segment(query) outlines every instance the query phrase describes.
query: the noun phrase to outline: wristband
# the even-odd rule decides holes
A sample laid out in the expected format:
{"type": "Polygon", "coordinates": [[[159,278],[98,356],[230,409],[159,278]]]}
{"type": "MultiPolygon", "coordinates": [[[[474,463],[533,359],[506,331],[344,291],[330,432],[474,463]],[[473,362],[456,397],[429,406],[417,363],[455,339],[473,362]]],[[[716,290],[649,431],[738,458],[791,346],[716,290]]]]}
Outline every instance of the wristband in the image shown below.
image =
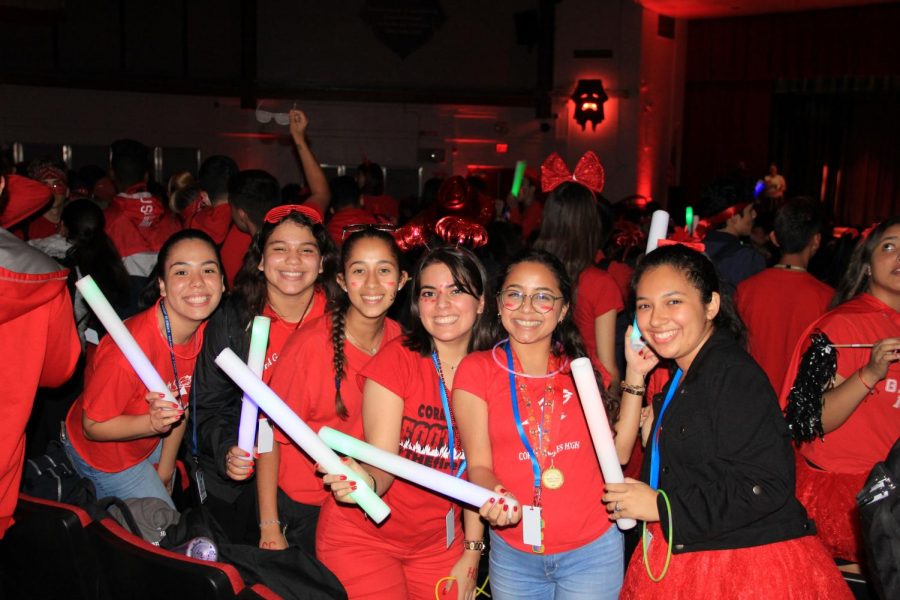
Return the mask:
{"type": "Polygon", "coordinates": [[[870,386],[866,383],[861,374],[862,369],[859,369],[856,373],[857,377],[864,387],[868,390],[868,394],[875,394],[875,389],[874,389],[877,384],[870,386]]]}
{"type": "Polygon", "coordinates": [[[275,524],[282,526],[283,524],[280,520],[276,519],[269,519],[271,520],[266,520],[260,521],[258,525],[259,525],[260,528],[264,526],[275,524]]]}
{"type": "Polygon", "coordinates": [[[464,540],[463,544],[465,550],[479,551],[483,554],[485,547],[485,542],[482,540],[464,540]]]}
{"type": "Polygon", "coordinates": [[[623,392],[631,394],[637,396],[643,396],[646,391],[646,386],[633,386],[629,384],[622,380],[620,383],[620,388],[623,392]]]}

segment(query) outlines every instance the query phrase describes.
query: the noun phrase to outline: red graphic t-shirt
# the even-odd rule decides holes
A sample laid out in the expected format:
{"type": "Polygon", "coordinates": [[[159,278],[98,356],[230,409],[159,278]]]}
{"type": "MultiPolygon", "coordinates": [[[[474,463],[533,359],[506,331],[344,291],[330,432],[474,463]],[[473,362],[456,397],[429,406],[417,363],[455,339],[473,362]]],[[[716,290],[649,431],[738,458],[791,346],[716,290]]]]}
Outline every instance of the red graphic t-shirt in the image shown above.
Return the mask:
{"type": "MultiPolygon", "coordinates": [[[[122,415],[143,415],[149,413],[149,405],[145,398],[148,391],[110,336],[104,336],[86,368],[84,391],[70,409],[66,419],[67,434],[74,448],[83,459],[96,469],[107,472],[118,472],[133,466],[148,457],[160,442],[160,437],[154,436],[125,441],[91,441],[85,437],[82,422],[83,413],[94,421],[103,422],[122,415]]],[[[157,316],[160,310],[157,305],[125,321],[126,326],[174,395],[187,407],[195,362],[201,346],[206,322],[202,323],[190,342],[173,346],[179,378],[177,386],[174,377],[170,351],[165,334],[160,331],[157,316]]]]}
{"type": "MultiPolygon", "coordinates": [[[[527,388],[524,393],[517,391],[520,421],[527,436],[529,430],[528,413],[525,398],[530,398],[537,407],[535,414],[538,419],[549,386],[553,388],[554,416],[550,427],[553,465],[561,471],[565,479],[563,486],[555,490],[542,488],[542,512],[545,552],[550,554],[568,551],[582,546],[600,537],[611,526],[601,500],[604,483],[571,373],[563,372],[550,379],[534,379],[518,378],[516,386],[524,382],[527,388]]],[[[488,427],[492,450],[493,470],[503,485],[524,505],[532,505],[534,493],[534,478],[531,459],[518,433],[512,407],[509,374],[495,362],[492,351],[501,364],[506,364],[506,354],[499,348],[494,350],[472,353],[461,362],[454,380],[454,390],[463,390],[485,400],[488,410],[488,427]]],[[[521,520],[516,526],[495,530],[508,544],[522,551],[531,552],[531,547],[524,544],[521,520]]]]}

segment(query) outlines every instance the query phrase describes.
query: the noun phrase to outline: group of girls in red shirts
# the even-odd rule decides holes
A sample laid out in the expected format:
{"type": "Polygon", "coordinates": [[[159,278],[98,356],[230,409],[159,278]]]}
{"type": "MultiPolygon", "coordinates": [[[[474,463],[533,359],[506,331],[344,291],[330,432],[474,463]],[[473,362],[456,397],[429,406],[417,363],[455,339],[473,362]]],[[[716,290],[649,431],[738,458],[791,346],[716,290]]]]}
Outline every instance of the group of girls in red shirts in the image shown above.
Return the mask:
{"type": "MultiPolygon", "coordinates": [[[[571,274],[555,254],[534,248],[515,258],[493,283],[473,252],[455,245],[428,248],[408,276],[389,225],[346,227],[339,256],[316,209],[289,204],[269,212],[248,253],[232,294],[218,307],[225,288],[216,247],[206,235],[189,229],[174,235],[161,250],[152,288],[160,300],[126,323],[181,404],[179,408],[143,388],[111,340],[103,340],[87,373],[86,388],[66,420],[67,449],[80,473],[92,479],[102,495],[155,496],[169,502],[177,449],[186,434],[194,456],[193,475],[211,513],[226,526],[230,538],[274,551],[296,544],[315,554],[341,581],[351,598],[474,598],[488,524],[492,597],[568,599],[698,595],[731,596],[780,588],[786,597],[847,597],[848,592],[794,492],[793,457],[787,430],[765,375],[740,346],[742,332],[708,258],[681,245],[662,248],[647,256],[634,274],[637,320],[644,344],[626,344],[626,369],[620,374],[609,360],[609,342],[598,333],[622,297],[583,319],[597,349],[589,354],[578,327],[578,297],[587,266],[571,274]],[[273,446],[249,453],[236,446],[241,393],[212,361],[225,346],[247,355],[250,321],[259,314],[272,320],[263,378],[313,430],[327,425],[396,454],[495,491],[500,500],[467,507],[369,465],[343,459],[393,510],[387,521],[377,526],[352,502],[355,481],[324,472],[275,426],[273,446]],[[626,463],[640,434],[647,447],[641,481],[604,482],[569,367],[571,359],[591,354],[620,463],[626,463]],[[624,571],[620,517],[646,522],[643,544],[624,571]],[[410,322],[406,332],[387,315],[402,288],[408,287],[410,322]],[[665,384],[642,413],[648,377],[654,370],[665,384]],[[659,584],[651,580],[660,569],[669,571],[659,584]]],[[[833,395],[840,414],[825,413],[826,430],[876,429],[895,391],[897,337],[884,337],[880,324],[896,322],[898,224],[888,221],[863,244],[860,281],[843,311],[871,330],[874,346],[868,359],[842,358],[833,395]]],[[[819,466],[840,471],[853,457],[842,451],[831,460],[821,446],[806,455],[819,466]]],[[[896,432],[879,433],[879,452],[896,432]]],[[[862,471],[867,456],[846,467],[862,471]]]]}

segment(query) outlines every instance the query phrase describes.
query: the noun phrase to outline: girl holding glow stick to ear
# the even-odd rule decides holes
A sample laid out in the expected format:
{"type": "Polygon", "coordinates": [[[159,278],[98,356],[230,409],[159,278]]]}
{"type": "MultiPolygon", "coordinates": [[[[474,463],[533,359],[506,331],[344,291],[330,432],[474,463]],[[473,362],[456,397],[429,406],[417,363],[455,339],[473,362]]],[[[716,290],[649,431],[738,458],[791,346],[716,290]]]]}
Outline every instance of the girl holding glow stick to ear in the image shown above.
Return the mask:
{"type": "MultiPolygon", "coordinates": [[[[235,278],[235,288],[211,320],[202,352],[197,363],[194,397],[194,419],[189,424],[189,437],[195,458],[195,487],[203,486],[207,494],[204,506],[219,521],[231,541],[257,544],[259,532],[255,481],[246,481],[253,475],[255,467],[254,457],[237,446],[242,392],[214,363],[215,357],[227,346],[243,357],[248,355],[253,317],[261,315],[271,318],[263,381],[270,381],[281,351],[289,336],[303,325],[324,314],[326,302],[324,290],[319,284],[326,266],[333,258],[335,251],[318,211],[306,205],[281,205],[270,210],[245,257],[243,266],[235,278]]],[[[309,530],[310,548],[314,524],[314,518],[309,530]]],[[[268,421],[260,421],[260,428],[266,427],[268,421]]]]}
{"type": "Polygon", "coordinates": [[[653,399],[654,421],[641,475],[644,482],[628,479],[623,483],[606,485],[604,500],[611,519],[626,517],[647,522],[642,551],[634,552],[623,584],[622,598],[717,597],[849,598],[849,591],[821,543],[812,534],[816,531],[794,494],[793,454],[787,428],[767,376],[741,346],[743,327],[728,298],[721,295],[716,269],[706,256],[682,245],[660,247],[644,257],[634,274],[637,322],[645,341],[644,356],[628,354],[628,368],[642,371],[648,352],[674,361],[677,369],[665,389],[653,399]]]}
{"type": "MultiPolygon", "coordinates": [[[[377,351],[401,333],[399,325],[385,316],[408,278],[406,272],[401,270],[399,249],[391,233],[393,226],[371,225],[350,225],[344,229],[340,272],[327,284],[333,287],[327,315],[315,320],[292,336],[284,347],[272,378],[271,387],[313,431],[327,425],[361,439],[363,435],[362,412],[362,390],[357,379],[358,373],[377,351]]],[[[260,525],[260,548],[278,550],[295,543],[314,554],[314,532],[320,506],[330,497],[312,461],[278,430],[273,451],[259,456],[257,482],[260,525]],[[296,515],[314,515],[305,519],[309,524],[295,522],[296,515]]]]}
{"type": "MultiPolygon", "coordinates": [[[[491,525],[490,577],[492,597],[502,600],[526,598],[539,600],[617,598],[623,577],[623,536],[600,510],[604,484],[569,366],[569,359],[586,355],[584,345],[571,316],[572,284],[561,261],[545,251],[533,250],[518,256],[504,272],[497,298],[500,324],[509,336],[489,351],[469,354],[458,371],[453,397],[472,482],[514,497],[523,505],[521,510],[510,509],[503,501],[483,505],[480,513],[491,525]]],[[[610,423],[616,423],[616,449],[620,463],[627,461],[636,440],[640,413],[640,396],[625,396],[618,422],[619,400],[607,394],[605,400],[610,423]]]]}
{"type": "MultiPolygon", "coordinates": [[[[85,372],[85,389],[68,412],[64,433],[66,450],[78,473],[94,482],[99,497],[116,496],[123,499],[146,497],[160,498],[174,508],[170,495],[177,452],[185,431],[184,410],[164,399],[160,389],[147,391],[112,339],[108,336],[102,340],[85,372]]],[[[126,325],[173,393],[187,410],[195,361],[201,346],[206,320],[217,307],[224,291],[224,283],[218,251],[212,240],[202,231],[187,229],[174,234],[162,245],[145,300],[159,299],[148,309],[128,320],[126,325]]]]}
{"type": "MultiPolygon", "coordinates": [[[[449,396],[458,364],[469,351],[485,348],[489,342],[483,313],[487,278],[479,261],[470,251],[457,247],[439,247],[425,253],[414,272],[410,302],[412,325],[409,335],[391,341],[360,373],[366,378],[363,394],[363,426],[368,443],[441,471],[460,475],[466,466],[456,426],[456,412],[450,409],[449,396]]],[[[317,557],[338,576],[352,599],[415,600],[434,597],[437,582],[448,575],[456,579],[438,587],[445,597],[471,600],[475,593],[475,580],[483,547],[483,528],[477,513],[380,470],[346,459],[350,466],[371,479],[373,488],[392,507],[392,515],[377,528],[356,507],[346,506],[353,486],[339,476],[325,475],[336,501],[324,504],[317,533],[317,557]]]]}

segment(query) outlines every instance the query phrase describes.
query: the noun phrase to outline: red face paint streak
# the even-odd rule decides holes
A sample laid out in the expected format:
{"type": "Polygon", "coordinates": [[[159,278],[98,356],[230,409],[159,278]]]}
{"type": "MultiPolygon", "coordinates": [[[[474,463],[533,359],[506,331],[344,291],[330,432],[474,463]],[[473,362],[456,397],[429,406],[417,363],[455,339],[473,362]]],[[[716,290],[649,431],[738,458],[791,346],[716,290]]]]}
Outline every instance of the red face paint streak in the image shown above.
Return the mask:
{"type": "Polygon", "coordinates": [[[362,284],[362,282],[358,281],[351,281],[350,284],[350,286],[356,288],[356,287],[360,287],[362,284]]]}

